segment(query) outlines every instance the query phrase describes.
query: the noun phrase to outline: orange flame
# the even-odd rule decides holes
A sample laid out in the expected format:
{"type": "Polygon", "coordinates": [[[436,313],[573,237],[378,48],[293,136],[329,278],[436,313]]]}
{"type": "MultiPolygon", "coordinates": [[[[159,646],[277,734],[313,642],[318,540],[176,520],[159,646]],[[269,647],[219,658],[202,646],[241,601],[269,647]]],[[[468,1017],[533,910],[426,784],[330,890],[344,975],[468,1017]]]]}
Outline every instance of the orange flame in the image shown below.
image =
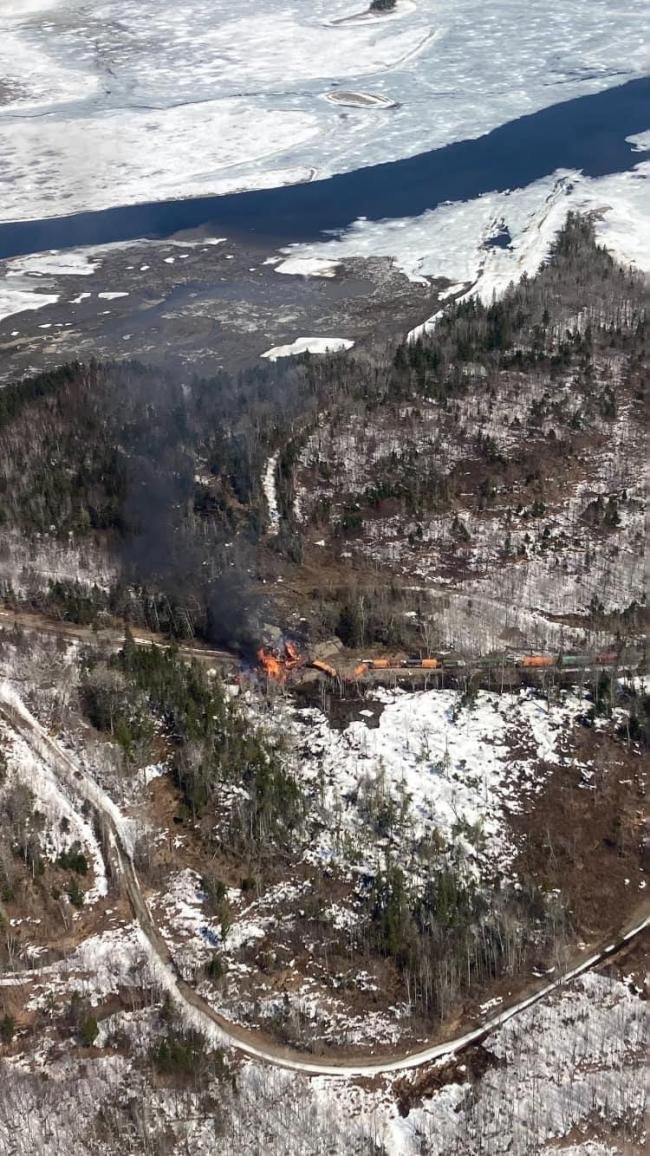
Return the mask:
{"type": "Polygon", "coordinates": [[[294,643],[288,641],[283,646],[282,652],[267,649],[261,645],[257,652],[257,659],[262,669],[268,678],[278,682],[284,682],[288,674],[302,664],[304,660],[297,647],[294,643]]]}
{"type": "Polygon", "coordinates": [[[257,650],[257,658],[262,669],[268,678],[281,682],[286,676],[286,671],[284,665],[276,655],[262,647],[257,650]]]}

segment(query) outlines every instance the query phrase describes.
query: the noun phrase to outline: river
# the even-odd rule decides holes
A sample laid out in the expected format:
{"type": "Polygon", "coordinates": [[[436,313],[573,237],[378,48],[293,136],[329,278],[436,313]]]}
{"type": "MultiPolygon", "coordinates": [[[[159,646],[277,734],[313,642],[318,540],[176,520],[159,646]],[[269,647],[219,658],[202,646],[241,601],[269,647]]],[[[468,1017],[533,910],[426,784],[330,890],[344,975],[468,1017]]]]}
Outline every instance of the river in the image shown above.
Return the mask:
{"type": "Polygon", "coordinates": [[[84,245],[124,242],[145,237],[165,237],[182,230],[208,226],[233,237],[254,235],[276,246],[317,239],[326,231],[341,230],[360,217],[375,219],[414,217],[447,201],[467,201],[485,192],[522,187],[561,168],[580,170],[593,177],[630,170],[641,158],[624,138],[650,129],[650,77],[644,77],[594,95],[575,98],[508,123],[479,138],[466,140],[398,161],[371,166],[309,183],[224,195],[121,206],[69,216],[0,224],[0,258],[84,245]]]}

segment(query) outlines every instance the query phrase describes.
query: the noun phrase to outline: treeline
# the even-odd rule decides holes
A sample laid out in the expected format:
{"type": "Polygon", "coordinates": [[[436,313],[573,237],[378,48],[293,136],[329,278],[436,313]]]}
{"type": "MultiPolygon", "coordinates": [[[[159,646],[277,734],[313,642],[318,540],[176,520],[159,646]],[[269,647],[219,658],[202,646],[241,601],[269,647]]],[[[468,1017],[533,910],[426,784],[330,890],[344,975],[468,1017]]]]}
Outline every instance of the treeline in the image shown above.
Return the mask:
{"type": "MultiPolygon", "coordinates": [[[[218,608],[223,594],[217,582],[228,571],[256,576],[256,550],[267,522],[261,479],[264,463],[279,444],[287,445],[294,426],[307,426],[325,404],[337,404],[337,398],[379,395],[381,374],[365,364],[349,375],[340,358],[331,357],[278,368],[270,364],[233,378],[225,374],[188,383],[136,363],[73,365],[8,388],[0,425],[0,526],[41,543],[101,542],[118,564],[120,577],[110,590],[70,580],[36,585],[33,600],[65,618],[90,623],[104,612],[183,637],[219,630],[225,619],[218,608]]],[[[276,548],[296,551],[290,534],[284,534],[276,548]]],[[[15,598],[12,581],[5,581],[2,597],[15,598]]],[[[5,551],[11,551],[11,537],[7,534],[5,551]]]]}
{"type": "MultiPolygon", "coordinates": [[[[334,534],[346,539],[373,534],[375,517],[430,521],[432,515],[451,515],[447,533],[462,548],[467,532],[458,519],[458,510],[489,511],[508,494],[517,513],[527,507],[533,517],[543,513],[544,480],[566,472],[569,463],[580,467],[586,453],[595,456],[604,437],[603,424],[615,421],[621,406],[641,426],[648,379],[650,289],[641,275],[621,268],[595,240],[592,221],[570,214],[545,265],[533,279],[525,277],[490,304],[471,297],[446,308],[432,332],[396,348],[381,402],[381,416],[374,416],[375,399],[354,408],[329,412],[321,447],[314,438],[302,480],[323,496],[307,502],[310,526],[334,525],[334,534]],[[519,383],[521,406],[510,406],[501,441],[482,429],[502,405],[503,393],[519,383]],[[357,430],[361,447],[356,452],[348,430],[357,430]],[[356,469],[347,469],[346,452],[350,453],[356,469]],[[387,451],[377,452],[385,435],[387,451]],[[432,402],[440,417],[436,427],[432,402]]],[[[614,497],[604,511],[597,505],[587,513],[606,532],[620,524],[614,497]]],[[[509,537],[505,533],[504,550],[509,554],[509,537]]],[[[518,553],[525,557],[525,545],[519,542],[518,553]]]]}
{"type": "Polygon", "coordinates": [[[432,333],[423,335],[418,341],[401,345],[395,353],[393,386],[402,378],[406,393],[411,393],[415,378],[421,391],[444,400],[465,389],[479,377],[488,389],[490,372],[509,366],[522,369],[538,366],[561,372],[577,358],[590,358],[597,335],[604,346],[630,352],[638,361],[646,358],[650,343],[648,320],[649,293],[643,275],[617,265],[605,248],[597,245],[592,219],[571,213],[556,239],[548,260],[535,277],[524,276],[517,284],[512,284],[500,298],[487,305],[473,296],[444,311],[432,333]]]}

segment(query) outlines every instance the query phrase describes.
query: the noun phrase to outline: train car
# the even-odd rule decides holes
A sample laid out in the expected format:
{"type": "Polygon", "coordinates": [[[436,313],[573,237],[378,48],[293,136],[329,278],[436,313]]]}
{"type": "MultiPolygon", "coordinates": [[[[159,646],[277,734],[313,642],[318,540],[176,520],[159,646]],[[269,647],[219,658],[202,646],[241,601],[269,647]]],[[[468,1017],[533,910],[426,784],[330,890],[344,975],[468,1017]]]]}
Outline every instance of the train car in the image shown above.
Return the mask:
{"type": "Polygon", "coordinates": [[[596,664],[604,666],[614,666],[618,664],[619,658],[618,652],[603,652],[596,655],[596,664]]]}
{"type": "Polygon", "coordinates": [[[432,670],[440,668],[441,664],[439,660],[435,658],[425,658],[421,660],[420,665],[422,669],[432,669],[432,670]]]}
{"type": "Polygon", "coordinates": [[[324,661],[317,659],[313,659],[310,664],[311,667],[325,674],[332,679],[336,679],[338,676],[336,669],[324,661]]]}
{"type": "Polygon", "coordinates": [[[591,660],[588,655],[572,654],[561,654],[558,659],[558,667],[563,668],[567,668],[585,667],[589,666],[591,660]]]}
{"type": "Polygon", "coordinates": [[[553,656],[541,655],[527,655],[520,659],[517,664],[522,668],[534,669],[541,668],[548,668],[553,666],[555,662],[553,656]]]}

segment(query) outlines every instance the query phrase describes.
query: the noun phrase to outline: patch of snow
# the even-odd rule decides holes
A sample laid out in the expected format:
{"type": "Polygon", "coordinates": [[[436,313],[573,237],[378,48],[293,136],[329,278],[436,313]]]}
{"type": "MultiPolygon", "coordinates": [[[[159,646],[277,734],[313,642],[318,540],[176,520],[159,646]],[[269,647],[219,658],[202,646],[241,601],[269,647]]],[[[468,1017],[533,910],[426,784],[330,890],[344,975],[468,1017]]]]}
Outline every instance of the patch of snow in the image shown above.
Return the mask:
{"type": "Polygon", "coordinates": [[[269,523],[269,529],[271,533],[278,533],[280,526],[280,513],[277,495],[276,473],[279,459],[279,449],[268,460],[264,468],[262,476],[262,489],[266,500],[269,523]]]}
{"type": "MultiPolygon", "coordinates": [[[[324,258],[298,254],[294,256],[288,256],[278,264],[278,258],[266,259],[265,264],[276,264],[276,272],[288,275],[299,275],[307,277],[318,277],[331,278],[335,277],[340,262],[324,258]]],[[[285,251],[291,253],[291,246],[285,251]]]]}
{"type": "Polygon", "coordinates": [[[5,282],[0,282],[0,321],[19,313],[27,311],[35,311],[59,302],[60,294],[54,294],[40,293],[32,290],[10,286],[5,282]]]}
{"type": "Polygon", "coordinates": [[[138,771],[134,778],[134,786],[148,787],[154,781],[158,778],[163,776],[166,772],[165,765],[160,763],[146,766],[138,771]]]}
{"type": "Polygon", "coordinates": [[[377,726],[369,729],[363,719],[351,722],[344,730],[334,730],[319,709],[293,710],[286,717],[280,708],[277,721],[293,733],[300,752],[295,772],[303,787],[314,790],[322,816],[322,829],[306,853],[310,862],[338,861],[345,831],[358,847],[358,861],[377,865],[382,857],[381,840],[373,827],[373,815],[390,806],[394,815],[391,836],[394,853],[408,870],[417,862],[416,846],[431,838],[461,849],[466,871],[478,876],[496,871],[507,878],[516,849],[507,814],[521,810],[526,798],[540,790],[551,767],[563,766],[565,745],[573,722],[586,708],[581,694],[564,693],[560,702],[552,704],[530,692],[496,694],[480,691],[473,703],[462,706],[459,693],[451,690],[404,691],[379,688],[372,695],[382,707],[377,726]]]}
{"type": "Polygon", "coordinates": [[[99,261],[91,259],[91,251],[81,249],[62,252],[51,251],[12,259],[6,262],[7,276],[27,275],[87,276],[96,272],[99,267],[99,261]]]}
{"type": "Polygon", "coordinates": [[[63,785],[73,793],[82,797],[101,812],[108,814],[118,832],[122,845],[132,855],[137,831],[136,822],[124,816],[110,797],[89,775],[84,773],[63,748],[52,740],[46,731],[28,709],[18,693],[8,681],[0,681],[0,701],[8,705],[20,718],[30,734],[29,746],[47,768],[55,760],[57,765],[55,782],[60,789],[63,785]]]}
{"type": "Polygon", "coordinates": [[[93,887],[84,894],[86,902],[91,903],[98,898],[107,894],[108,885],[103,855],[91,823],[81,816],[71,800],[64,792],[56,775],[46,760],[38,757],[21,737],[0,720],[0,732],[7,755],[8,770],[10,781],[20,781],[33,792],[38,810],[45,816],[46,824],[42,837],[43,852],[53,861],[74,842],[79,842],[88,855],[93,875],[93,887]]]}
{"type": "Polygon", "coordinates": [[[306,337],[296,339],[290,344],[273,347],[260,356],[274,361],[280,358],[298,355],[306,353],[317,354],[323,354],[347,350],[353,347],[354,341],[349,339],[332,337],[306,337]]]}

